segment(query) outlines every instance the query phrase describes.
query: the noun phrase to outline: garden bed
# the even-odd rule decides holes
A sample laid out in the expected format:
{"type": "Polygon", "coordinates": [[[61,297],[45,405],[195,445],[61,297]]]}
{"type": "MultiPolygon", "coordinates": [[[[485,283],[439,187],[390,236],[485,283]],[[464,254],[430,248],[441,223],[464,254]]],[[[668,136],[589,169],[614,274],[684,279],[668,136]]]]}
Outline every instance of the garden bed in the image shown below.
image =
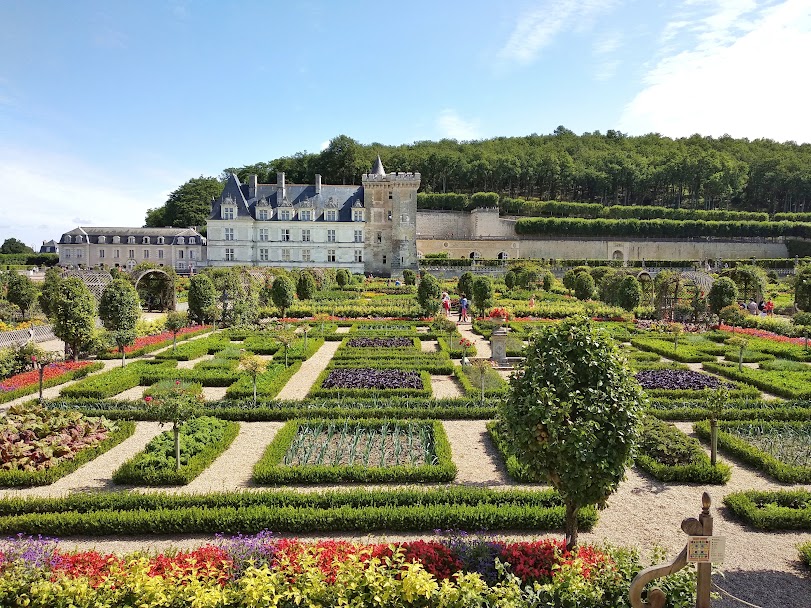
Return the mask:
{"type": "Polygon", "coordinates": [[[759,491],[752,490],[748,491],[732,493],[725,497],[724,502],[733,514],[748,524],[758,529],[765,530],[811,530],[811,492],[804,490],[759,491]]]}
{"type": "MultiPolygon", "coordinates": [[[[52,363],[45,366],[43,373],[43,389],[62,384],[72,380],[82,378],[90,373],[103,368],[103,363],[99,362],[81,361],[77,362],[70,361],[59,363],[52,363]]],[[[34,370],[15,375],[0,381],[0,404],[27,395],[37,393],[39,389],[39,370],[34,370]]]]}
{"type": "Polygon", "coordinates": [[[277,434],[254,469],[253,481],[258,484],[291,483],[381,482],[410,482],[451,481],[457,472],[451,458],[450,446],[441,423],[435,421],[379,420],[296,420],[288,422],[277,434]]]}

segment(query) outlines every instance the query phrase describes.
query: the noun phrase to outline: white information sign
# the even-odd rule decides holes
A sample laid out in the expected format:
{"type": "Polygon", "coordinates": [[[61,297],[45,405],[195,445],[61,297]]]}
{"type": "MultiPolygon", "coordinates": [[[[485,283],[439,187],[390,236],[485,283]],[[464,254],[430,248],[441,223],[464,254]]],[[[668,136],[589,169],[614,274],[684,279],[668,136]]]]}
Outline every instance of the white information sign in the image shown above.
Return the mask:
{"type": "Polygon", "coordinates": [[[687,563],[722,563],[724,559],[726,538],[722,536],[690,536],[688,540],[688,548],[687,563]]]}

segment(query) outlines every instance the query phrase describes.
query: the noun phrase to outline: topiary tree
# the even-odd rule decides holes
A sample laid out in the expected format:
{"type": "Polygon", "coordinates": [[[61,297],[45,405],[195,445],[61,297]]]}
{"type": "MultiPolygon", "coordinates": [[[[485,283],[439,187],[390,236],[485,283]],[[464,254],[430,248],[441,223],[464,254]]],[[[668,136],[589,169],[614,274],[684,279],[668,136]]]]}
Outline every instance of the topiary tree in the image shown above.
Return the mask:
{"type": "Polygon", "coordinates": [[[721,277],[714,281],[708,292],[707,301],[711,312],[716,315],[719,315],[722,309],[728,306],[736,303],[738,296],[738,290],[734,281],[728,277],[721,277]]]}
{"type": "Polygon", "coordinates": [[[467,271],[462,274],[459,279],[457,283],[457,292],[460,296],[464,294],[467,298],[471,298],[473,289],[474,276],[471,272],[467,271]]]}
{"type": "Polygon", "coordinates": [[[7,286],[7,293],[6,297],[8,301],[18,306],[24,318],[27,312],[33,307],[37,299],[37,291],[32,281],[26,276],[14,272],[9,279],[7,286]]]}
{"type": "Polygon", "coordinates": [[[274,279],[271,289],[271,294],[272,300],[275,306],[280,309],[282,318],[284,318],[286,310],[293,304],[294,300],[295,288],[291,279],[285,276],[281,276],[274,279]]]}
{"type": "Polygon", "coordinates": [[[214,321],[211,315],[211,306],[216,307],[216,302],[217,294],[213,283],[207,274],[199,274],[192,277],[190,281],[188,296],[188,313],[189,319],[198,323],[209,323],[214,321]]]}
{"type": "Polygon", "coordinates": [[[179,432],[182,425],[189,420],[197,416],[202,405],[202,396],[194,394],[182,384],[180,380],[175,380],[174,385],[167,390],[162,390],[153,397],[147,396],[145,400],[149,409],[160,424],[171,423],[174,437],[174,446],[176,465],[176,471],[181,467],[179,432]]]}
{"type": "Polygon", "coordinates": [[[595,282],[592,276],[586,272],[581,272],[576,276],[574,284],[574,296],[580,300],[589,300],[593,298],[595,293],[595,282]]]}
{"type": "Polygon", "coordinates": [[[405,285],[412,285],[412,286],[416,284],[416,274],[413,270],[407,269],[403,269],[403,281],[405,285]]]}
{"type": "Polygon", "coordinates": [[[417,301],[426,317],[434,316],[440,310],[442,293],[440,283],[435,277],[430,274],[426,273],[421,280],[417,290],[417,301]]]}
{"type": "Polygon", "coordinates": [[[304,271],[300,275],[296,284],[296,293],[300,301],[301,300],[308,300],[312,298],[318,288],[315,280],[311,273],[304,271]]]}
{"type": "Polygon", "coordinates": [[[517,278],[516,273],[511,270],[505,272],[504,279],[505,286],[507,290],[512,290],[516,286],[517,278]]]}
{"type": "Polygon", "coordinates": [[[140,317],[140,301],[136,290],[130,281],[123,277],[114,280],[107,285],[99,301],[99,315],[105,328],[110,332],[121,354],[121,366],[125,366],[125,347],[133,343],[137,336],[136,325],[140,317]]]}
{"type": "Polygon", "coordinates": [[[95,326],[96,304],[94,297],[86,286],[79,278],[71,277],[63,281],[56,304],[53,325],[54,334],[65,343],[72,353],[74,360],[78,360],[81,349],[92,341],[95,326]]]}
{"type": "Polygon", "coordinates": [[[171,332],[173,336],[173,353],[176,349],[176,336],[179,331],[188,325],[188,317],[185,312],[172,311],[167,314],[165,325],[166,330],[171,332]]]}
{"type": "Polygon", "coordinates": [[[55,311],[55,304],[59,296],[60,287],[62,282],[61,271],[56,267],[51,267],[46,272],[43,285],[39,297],[39,301],[40,307],[49,320],[55,311]]]}
{"type": "Polygon", "coordinates": [[[551,291],[554,279],[554,275],[549,271],[544,271],[542,279],[542,286],[543,290],[548,292],[551,291]]]}
{"type": "Polygon", "coordinates": [[[794,285],[795,305],[799,310],[806,311],[811,311],[811,265],[804,265],[798,269],[794,279],[794,285]]]}
{"type": "Polygon", "coordinates": [[[246,372],[251,376],[253,383],[253,404],[255,408],[257,404],[257,377],[263,373],[267,367],[267,362],[258,356],[250,353],[245,353],[240,359],[240,368],[246,372]]]}
{"type": "Polygon", "coordinates": [[[343,268],[341,268],[336,271],[336,282],[341,289],[348,285],[351,281],[351,277],[348,271],[343,268]]]}
{"type": "Polygon", "coordinates": [[[622,308],[628,311],[631,311],[638,307],[642,298],[642,291],[641,286],[637,278],[629,274],[620,281],[617,292],[617,301],[622,308]]]}
{"type": "Polygon", "coordinates": [[[542,329],[532,335],[527,347],[525,365],[511,378],[509,394],[499,407],[499,420],[514,447],[516,458],[541,477],[548,479],[562,497],[566,508],[565,527],[567,547],[571,549],[577,542],[577,510],[591,504],[604,505],[608,496],[616,490],[629,464],[638,433],[637,427],[643,396],[640,388],[623,362],[613,341],[595,329],[587,318],[575,318],[542,329]]]}
{"type": "Polygon", "coordinates": [[[451,319],[444,315],[442,315],[435,318],[431,325],[432,332],[439,334],[448,334],[447,342],[449,354],[452,348],[453,336],[457,329],[456,323],[451,319]]]}
{"type": "Polygon", "coordinates": [[[494,292],[492,280],[486,276],[479,276],[474,280],[472,290],[472,299],[477,313],[482,317],[485,313],[486,309],[492,306],[494,301],[494,292]]]}

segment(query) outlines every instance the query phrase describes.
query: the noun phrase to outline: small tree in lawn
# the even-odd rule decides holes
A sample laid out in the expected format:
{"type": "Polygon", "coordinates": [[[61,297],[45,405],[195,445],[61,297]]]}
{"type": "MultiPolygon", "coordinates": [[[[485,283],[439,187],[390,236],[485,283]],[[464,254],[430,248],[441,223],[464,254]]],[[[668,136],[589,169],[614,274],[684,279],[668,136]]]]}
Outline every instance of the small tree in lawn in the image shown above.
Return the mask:
{"type": "Polygon", "coordinates": [[[472,290],[472,297],[476,312],[479,316],[483,316],[486,309],[492,306],[494,299],[494,293],[492,281],[488,276],[481,276],[474,279],[472,290]]]}
{"type": "Polygon", "coordinates": [[[176,380],[174,386],[168,390],[153,398],[148,396],[144,399],[160,424],[171,423],[174,437],[174,442],[176,466],[177,471],[181,467],[179,433],[180,429],[183,424],[197,415],[201,406],[201,397],[192,393],[182,386],[180,381],[176,380]]]}
{"type": "Polygon", "coordinates": [[[53,324],[54,334],[66,344],[71,350],[74,360],[78,361],[81,349],[92,341],[95,327],[96,305],[95,299],[85,284],[78,277],[70,277],[63,281],[60,290],[59,297],[56,303],[53,324]]]}
{"type": "Polygon", "coordinates": [[[673,338],[674,348],[674,354],[678,347],[679,338],[684,330],[681,323],[674,322],[666,324],[666,329],[667,333],[670,333],[673,338]]]}
{"type": "Polygon", "coordinates": [[[638,419],[643,397],[639,386],[623,362],[613,341],[596,330],[588,319],[579,318],[544,328],[532,335],[527,347],[524,367],[510,379],[510,392],[499,408],[499,419],[515,449],[517,458],[542,477],[546,477],[560,494],[566,508],[565,525],[567,548],[573,548],[577,542],[577,510],[593,503],[602,506],[624,477],[638,434],[638,419]]]}
{"type": "Polygon", "coordinates": [[[34,305],[37,299],[37,291],[32,281],[26,276],[14,272],[9,278],[6,297],[8,301],[18,306],[20,309],[24,318],[34,305]]]}
{"type": "Polygon", "coordinates": [[[295,337],[294,331],[288,325],[280,325],[276,333],[276,338],[283,346],[285,358],[285,367],[288,367],[288,355],[289,349],[295,337]]]}
{"type": "Polygon", "coordinates": [[[351,281],[351,277],[348,271],[343,268],[339,268],[336,273],[336,282],[341,289],[347,286],[351,281]]]}
{"type": "Polygon", "coordinates": [[[741,336],[737,336],[727,339],[726,341],[727,344],[739,350],[739,363],[738,367],[739,371],[742,371],[743,357],[744,351],[748,344],[748,340],[741,336]]]}
{"type": "Polygon", "coordinates": [[[425,274],[421,280],[417,290],[417,300],[425,316],[428,317],[434,316],[439,311],[441,304],[441,299],[442,294],[440,285],[437,279],[430,274],[425,274]]]}
{"type": "Polygon", "coordinates": [[[476,359],[472,366],[472,374],[478,381],[481,389],[480,398],[480,405],[483,406],[485,398],[485,381],[488,371],[491,367],[488,361],[484,359],[476,359]]]}
{"type": "Polygon", "coordinates": [[[176,338],[178,332],[188,325],[188,317],[184,312],[172,311],[167,314],[165,325],[166,330],[171,332],[173,336],[173,353],[176,349],[176,338]]]}
{"type": "Polygon", "coordinates": [[[126,278],[118,278],[109,283],[102,294],[99,303],[99,315],[105,328],[110,331],[122,356],[122,368],[125,364],[125,347],[133,343],[137,336],[136,325],[140,317],[140,304],[137,292],[132,284],[126,278]]]}
{"type": "Polygon", "coordinates": [[[434,333],[439,334],[443,333],[448,335],[447,342],[449,353],[451,348],[453,335],[456,331],[456,323],[451,319],[443,315],[442,315],[435,318],[431,325],[431,329],[434,333]]]}
{"type": "Polygon", "coordinates": [[[271,290],[271,295],[274,305],[281,310],[281,318],[284,318],[286,312],[294,302],[295,287],[291,279],[285,276],[281,276],[276,278],[273,282],[271,290]]]}
{"type": "Polygon", "coordinates": [[[263,373],[267,367],[267,362],[255,354],[245,353],[240,359],[240,367],[251,376],[253,384],[253,402],[255,408],[257,404],[257,377],[263,373]]]}
{"type": "Polygon", "coordinates": [[[55,266],[48,269],[45,275],[44,281],[39,298],[40,307],[46,316],[50,319],[55,313],[57,299],[58,301],[62,280],[60,270],[55,266]]]}

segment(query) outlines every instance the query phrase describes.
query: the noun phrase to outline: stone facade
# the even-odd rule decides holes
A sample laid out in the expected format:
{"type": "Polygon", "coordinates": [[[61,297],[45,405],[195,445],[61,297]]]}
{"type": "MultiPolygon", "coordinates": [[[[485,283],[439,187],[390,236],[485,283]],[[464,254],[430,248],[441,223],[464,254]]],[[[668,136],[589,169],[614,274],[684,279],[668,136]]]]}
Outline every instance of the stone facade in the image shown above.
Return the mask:
{"type": "Polygon", "coordinates": [[[148,262],[160,266],[171,266],[181,273],[190,272],[194,269],[206,265],[206,238],[192,228],[141,228],[119,227],[78,227],[60,236],[59,265],[65,267],[82,267],[86,268],[99,267],[107,268],[118,267],[131,269],[140,262],[148,262]]]}
{"type": "Polygon", "coordinates": [[[317,174],[313,185],[287,184],[284,173],[278,173],[276,184],[260,184],[256,175],[250,176],[247,184],[242,184],[236,175],[230,175],[220,197],[212,201],[212,211],[207,226],[209,264],[213,266],[247,265],[291,268],[324,267],[344,268],[354,273],[371,273],[384,276],[398,275],[405,269],[417,269],[416,231],[416,194],[420,181],[419,173],[398,173],[387,175],[379,158],[371,172],[363,175],[361,185],[325,185],[317,174]]]}

